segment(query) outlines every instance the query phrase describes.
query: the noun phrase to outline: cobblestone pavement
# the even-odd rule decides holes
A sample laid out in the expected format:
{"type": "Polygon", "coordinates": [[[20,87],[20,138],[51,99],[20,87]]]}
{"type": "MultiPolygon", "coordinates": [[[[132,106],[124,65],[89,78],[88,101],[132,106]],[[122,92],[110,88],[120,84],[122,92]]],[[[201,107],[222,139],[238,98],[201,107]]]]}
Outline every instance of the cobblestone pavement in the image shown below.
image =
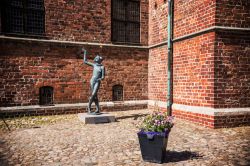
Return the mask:
{"type": "MultiPolygon", "coordinates": [[[[118,117],[117,122],[104,124],[92,125],[84,125],[78,119],[77,115],[64,115],[59,117],[65,117],[65,120],[56,121],[55,123],[41,124],[37,126],[14,129],[10,132],[3,130],[3,126],[1,127],[0,138],[0,165],[27,165],[31,166],[42,165],[50,166],[73,165],[77,166],[106,165],[114,166],[125,165],[159,165],[154,163],[143,162],[141,156],[138,141],[136,124],[141,120],[140,117],[148,113],[147,109],[138,111],[116,112],[114,114],[118,117]]],[[[191,123],[176,119],[174,128],[171,131],[167,149],[168,151],[164,165],[207,165],[211,166],[240,165],[250,165],[250,127],[243,127],[227,129],[217,129],[215,130],[193,125],[191,123]]],[[[9,120],[10,128],[14,120],[9,120]]],[[[26,120],[16,122],[24,124],[26,120]]]]}

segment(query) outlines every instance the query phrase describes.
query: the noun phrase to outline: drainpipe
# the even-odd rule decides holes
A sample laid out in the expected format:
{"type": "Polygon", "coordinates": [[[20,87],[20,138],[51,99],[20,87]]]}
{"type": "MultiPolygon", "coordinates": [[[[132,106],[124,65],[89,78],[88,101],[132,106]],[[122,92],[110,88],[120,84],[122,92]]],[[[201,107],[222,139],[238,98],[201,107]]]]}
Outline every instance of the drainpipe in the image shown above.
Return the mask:
{"type": "Polygon", "coordinates": [[[168,55],[167,78],[167,114],[170,115],[172,114],[172,70],[171,66],[172,62],[172,24],[173,4],[173,0],[168,0],[168,55]]]}

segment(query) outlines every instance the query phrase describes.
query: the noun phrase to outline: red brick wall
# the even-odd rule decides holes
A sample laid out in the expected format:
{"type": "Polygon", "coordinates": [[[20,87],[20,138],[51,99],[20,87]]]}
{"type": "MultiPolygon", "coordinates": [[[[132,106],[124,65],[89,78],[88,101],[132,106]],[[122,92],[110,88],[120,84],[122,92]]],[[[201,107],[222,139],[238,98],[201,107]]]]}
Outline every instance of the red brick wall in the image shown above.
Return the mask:
{"type": "MultiPolygon", "coordinates": [[[[53,86],[55,91],[54,98],[54,103],[65,103],[86,102],[89,94],[89,81],[92,74],[92,69],[82,64],[82,59],[76,56],[80,47],[72,45],[62,44],[54,44],[31,42],[20,42],[1,39],[0,44],[0,70],[1,80],[0,91],[1,95],[0,100],[0,106],[29,105],[38,104],[39,94],[39,88],[42,86],[53,86]]],[[[63,0],[45,0],[45,35],[48,39],[72,41],[101,42],[99,43],[111,43],[111,0],[106,1],[100,0],[79,0],[75,1],[63,0]]],[[[116,84],[120,84],[124,86],[124,100],[140,100],[147,99],[147,76],[148,66],[147,62],[148,54],[148,49],[125,48],[111,47],[86,46],[85,48],[91,53],[90,60],[98,53],[102,54],[106,59],[104,63],[107,75],[101,86],[100,93],[100,101],[108,101],[112,100],[112,86],[116,84]]],[[[141,0],[141,45],[148,45],[148,0],[141,0]]]]}
{"type": "Polygon", "coordinates": [[[148,98],[151,100],[155,100],[166,101],[167,91],[167,47],[165,46],[161,46],[163,47],[158,47],[154,49],[150,49],[149,53],[148,66],[148,98]]]}
{"type": "MultiPolygon", "coordinates": [[[[173,102],[176,104],[217,108],[250,107],[250,78],[250,44],[249,31],[228,30],[220,31],[217,30],[195,35],[174,42],[173,47],[173,102]]],[[[174,39],[217,25],[222,26],[246,28],[250,26],[250,8],[249,1],[217,0],[174,0],[174,39]]],[[[167,82],[167,45],[162,45],[149,49],[149,75],[148,79],[149,83],[148,88],[149,100],[158,100],[166,102],[167,82]]],[[[250,121],[249,115],[245,114],[239,114],[215,116],[189,112],[175,109],[172,114],[178,118],[190,121],[194,123],[212,128],[233,127],[243,125],[249,125],[250,121]]],[[[151,0],[149,6],[149,44],[156,44],[167,40],[167,5],[162,1],[151,0]]],[[[166,111],[165,107],[160,109],[166,111]]],[[[154,108],[154,106],[149,106],[149,108],[154,108]]]]}
{"type": "MultiPolygon", "coordinates": [[[[234,31],[217,31],[216,36],[215,69],[215,107],[218,108],[245,107],[250,107],[250,69],[250,51],[249,49],[250,45],[250,41],[249,32],[245,31],[240,32],[234,31]]],[[[217,0],[216,5],[216,25],[233,27],[248,28],[250,27],[250,1],[246,0],[239,1],[229,0],[223,0],[221,1],[217,0]]]]}
{"type": "Polygon", "coordinates": [[[211,33],[204,34],[193,38],[174,43],[173,71],[173,97],[174,103],[197,106],[213,106],[214,102],[214,47],[215,33],[211,32],[211,33]]]}
{"type": "MultiPolygon", "coordinates": [[[[249,55],[249,36],[247,32],[243,33],[215,31],[197,35],[189,38],[174,42],[173,77],[173,85],[174,103],[199,106],[219,107],[249,107],[249,55]]],[[[1,60],[0,71],[3,78],[0,85],[1,101],[11,105],[20,105],[22,100],[24,105],[37,104],[39,87],[43,85],[53,85],[55,89],[55,103],[61,103],[86,102],[89,91],[88,82],[91,76],[91,68],[86,67],[82,64],[82,60],[75,55],[79,47],[70,45],[27,43],[1,40],[1,60]]],[[[144,99],[148,99],[166,101],[167,85],[167,46],[163,45],[149,49],[140,49],[109,47],[100,48],[96,46],[86,47],[93,55],[99,52],[107,59],[104,63],[107,68],[107,78],[103,81],[100,94],[101,100],[108,101],[112,99],[111,93],[113,84],[123,84],[125,91],[124,100],[144,99]]],[[[73,1],[59,1],[45,0],[46,14],[46,36],[50,39],[111,43],[111,1],[85,1],[81,0],[73,1]]],[[[238,1],[228,0],[174,0],[174,39],[216,25],[235,27],[249,27],[250,6],[247,0],[238,1]]],[[[141,44],[146,45],[153,45],[167,40],[167,1],[161,0],[141,0],[141,44]]]]}
{"type": "MultiPolygon", "coordinates": [[[[214,47],[215,33],[210,33],[180,41],[174,43],[173,68],[173,74],[174,102],[181,104],[207,106],[212,106],[214,102],[213,80],[214,74],[213,60],[214,56],[214,47]]],[[[215,0],[187,0],[189,1],[174,0],[174,38],[175,38],[207,28],[215,24],[215,0]]],[[[149,89],[149,99],[155,100],[166,101],[167,91],[167,45],[156,47],[149,50],[149,89]]],[[[168,3],[162,0],[162,1],[151,0],[149,4],[149,44],[156,44],[167,40],[167,17],[168,3]]]]}
{"type": "Polygon", "coordinates": [[[156,44],[163,41],[167,40],[167,30],[166,32],[167,24],[167,1],[165,2],[162,0],[150,0],[149,3],[149,41],[149,45],[156,44]]]}
{"type": "Polygon", "coordinates": [[[211,128],[214,128],[215,127],[214,120],[214,116],[201,114],[197,113],[186,112],[184,111],[174,110],[173,113],[174,116],[180,119],[186,120],[188,121],[192,121],[190,122],[194,123],[204,126],[211,128]]]}
{"type": "Polygon", "coordinates": [[[205,29],[215,25],[215,13],[216,5],[215,0],[174,0],[174,38],[175,38],[205,29]]]}
{"type": "Polygon", "coordinates": [[[197,124],[211,128],[219,128],[232,127],[245,126],[249,126],[250,124],[250,116],[246,114],[230,115],[215,116],[202,114],[198,113],[194,113],[176,110],[174,110],[173,115],[178,118],[181,119],[185,120],[190,121],[193,123],[197,124]]]}
{"type": "MultiPolygon", "coordinates": [[[[173,89],[174,103],[197,106],[222,107],[249,107],[249,86],[248,82],[250,77],[249,72],[249,38],[247,32],[242,34],[236,33],[224,33],[217,31],[215,32],[208,32],[182,40],[174,42],[173,69],[173,89]]],[[[250,6],[248,1],[241,1],[225,0],[221,1],[209,0],[190,0],[186,1],[178,0],[174,0],[174,39],[215,25],[243,27],[249,27],[249,20],[250,6]]],[[[167,81],[167,45],[150,49],[149,54],[149,99],[156,100],[166,101],[167,81]]],[[[167,4],[162,1],[151,0],[149,6],[149,44],[155,44],[167,40],[167,4]]]]}
{"type": "MultiPolygon", "coordinates": [[[[174,0],[174,38],[177,38],[203,29],[208,28],[215,25],[216,0],[174,0]]],[[[167,1],[161,0],[150,0],[149,3],[149,45],[156,44],[167,40],[167,35],[168,15],[167,17],[168,11],[168,5],[167,1]]]]}
{"type": "Polygon", "coordinates": [[[110,42],[111,26],[111,1],[95,0],[96,1],[88,0],[89,1],[83,0],[72,1],[66,0],[45,0],[46,20],[46,34],[52,39],[62,40],[85,41],[106,42],[110,42]]]}
{"type": "MultiPolygon", "coordinates": [[[[111,0],[78,0],[74,1],[64,0],[45,0],[46,18],[46,35],[51,39],[61,40],[82,41],[94,42],[109,43],[111,42],[111,0]]],[[[141,0],[141,44],[147,45],[148,31],[148,0],[141,0]]]]}
{"type": "Polygon", "coordinates": [[[218,32],[216,35],[216,41],[215,64],[215,107],[219,108],[236,107],[250,107],[250,37],[248,32],[243,33],[229,32],[218,32]]]}
{"type": "Polygon", "coordinates": [[[250,27],[250,1],[248,0],[239,0],[241,1],[233,0],[216,0],[216,25],[222,26],[237,27],[241,27],[243,28],[250,27]]]}
{"type": "MultiPolygon", "coordinates": [[[[79,46],[68,45],[64,44],[54,44],[34,42],[20,42],[1,39],[0,42],[0,77],[1,75],[0,83],[0,106],[31,105],[38,104],[39,94],[39,88],[42,86],[50,86],[54,87],[54,103],[68,103],[87,102],[90,91],[89,81],[92,75],[92,69],[86,65],[84,65],[82,59],[76,55],[80,48],[79,46]]],[[[124,86],[124,100],[140,100],[147,99],[147,91],[148,65],[147,61],[148,57],[148,50],[144,49],[110,47],[84,46],[90,53],[89,59],[92,60],[96,54],[101,54],[105,59],[103,63],[106,68],[106,78],[102,82],[99,94],[100,101],[112,101],[112,86],[116,84],[120,84],[124,86]]]]}
{"type": "Polygon", "coordinates": [[[141,8],[141,21],[140,19],[141,23],[140,25],[141,27],[141,44],[144,45],[148,45],[148,41],[149,35],[148,30],[149,32],[149,22],[148,24],[149,18],[149,0],[141,0],[141,4],[140,2],[141,8]]]}
{"type": "MultiPolygon", "coordinates": [[[[149,48],[148,70],[148,98],[151,100],[155,100],[166,101],[167,89],[167,47],[168,46],[164,45],[163,46],[150,49],[149,48]]],[[[150,0],[149,3],[149,45],[157,44],[159,43],[167,40],[167,8],[168,4],[167,1],[159,0],[150,0]]]]}

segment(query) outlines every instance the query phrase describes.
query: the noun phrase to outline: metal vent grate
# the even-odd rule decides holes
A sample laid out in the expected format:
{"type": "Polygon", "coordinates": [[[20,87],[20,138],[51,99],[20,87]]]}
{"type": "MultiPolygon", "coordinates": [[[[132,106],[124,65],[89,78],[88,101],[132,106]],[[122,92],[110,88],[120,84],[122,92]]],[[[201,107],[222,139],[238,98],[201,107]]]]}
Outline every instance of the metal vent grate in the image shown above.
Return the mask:
{"type": "Polygon", "coordinates": [[[113,101],[123,101],[123,86],[121,85],[117,85],[113,86],[113,101]]]}
{"type": "Polygon", "coordinates": [[[112,0],[112,40],[113,42],[132,43],[140,43],[140,1],[138,0],[112,0]]]}
{"type": "Polygon", "coordinates": [[[45,87],[41,87],[39,91],[39,92],[40,102],[39,100],[40,105],[53,105],[53,87],[47,86],[43,86],[45,87]]]}
{"type": "Polygon", "coordinates": [[[2,16],[2,21],[3,31],[6,33],[13,33],[28,34],[32,34],[39,35],[44,33],[45,20],[44,15],[45,14],[44,7],[44,1],[42,0],[4,0],[3,5],[2,12],[3,18],[2,16]]]}

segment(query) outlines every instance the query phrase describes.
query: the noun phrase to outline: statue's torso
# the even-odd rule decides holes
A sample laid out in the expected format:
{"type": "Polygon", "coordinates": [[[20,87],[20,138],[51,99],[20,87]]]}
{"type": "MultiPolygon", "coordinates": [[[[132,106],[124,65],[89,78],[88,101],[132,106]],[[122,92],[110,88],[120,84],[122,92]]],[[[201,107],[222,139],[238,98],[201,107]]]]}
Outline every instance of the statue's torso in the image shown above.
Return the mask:
{"type": "Polygon", "coordinates": [[[102,77],[102,71],[103,65],[98,64],[94,64],[93,73],[92,79],[95,79],[93,80],[98,79],[102,77]]]}

